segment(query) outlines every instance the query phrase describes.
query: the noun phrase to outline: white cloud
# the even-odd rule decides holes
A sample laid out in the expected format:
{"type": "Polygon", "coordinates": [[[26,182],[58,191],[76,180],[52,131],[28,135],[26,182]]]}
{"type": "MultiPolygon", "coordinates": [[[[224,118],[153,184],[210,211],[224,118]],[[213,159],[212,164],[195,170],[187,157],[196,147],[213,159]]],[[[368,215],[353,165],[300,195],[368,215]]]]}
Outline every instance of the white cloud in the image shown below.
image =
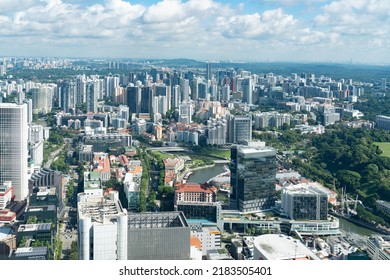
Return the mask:
{"type": "Polygon", "coordinates": [[[258,0],[260,3],[273,4],[280,6],[292,6],[296,5],[303,4],[307,6],[310,6],[317,3],[322,3],[328,1],[326,0],[258,0]]]}
{"type": "Polygon", "coordinates": [[[294,26],[297,24],[297,20],[291,15],[285,14],[280,8],[275,10],[270,10],[266,11],[261,14],[257,13],[253,14],[230,16],[232,17],[218,17],[216,28],[221,31],[224,36],[231,38],[244,38],[259,39],[273,35],[279,35],[293,31],[294,26]]]}
{"type": "MultiPolygon", "coordinates": [[[[54,54],[74,53],[87,56],[92,55],[144,56],[184,56],[213,59],[228,59],[232,56],[254,58],[254,50],[262,55],[284,57],[290,54],[305,53],[304,48],[312,48],[312,53],[329,50],[344,45],[350,46],[352,53],[354,44],[362,46],[363,36],[368,48],[384,47],[389,40],[390,28],[390,1],[380,0],[335,0],[323,5],[321,13],[312,20],[303,19],[280,7],[259,12],[244,12],[249,10],[238,3],[234,6],[212,0],[161,0],[150,6],[133,4],[128,0],[111,0],[87,5],[73,4],[78,1],[64,0],[0,0],[0,41],[3,47],[8,46],[8,52],[17,51],[26,52],[35,47],[37,53],[44,50],[43,55],[49,50],[54,54]]],[[[263,2],[284,6],[302,4],[309,6],[314,3],[326,3],[322,0],[309,1],[299,0],[263,0],[263,2]]]]}
{"type": "Polygon", "coordinates": [[[339,0],[337,1],[333,1],[323,7],[324,13],[317,16],[314,20],[318,25],[343,34],[350,35],[365,35],[370,36],[374,35],[385,36],[389,36],[390,28],[390,1],[386,0],[339,0]]]}

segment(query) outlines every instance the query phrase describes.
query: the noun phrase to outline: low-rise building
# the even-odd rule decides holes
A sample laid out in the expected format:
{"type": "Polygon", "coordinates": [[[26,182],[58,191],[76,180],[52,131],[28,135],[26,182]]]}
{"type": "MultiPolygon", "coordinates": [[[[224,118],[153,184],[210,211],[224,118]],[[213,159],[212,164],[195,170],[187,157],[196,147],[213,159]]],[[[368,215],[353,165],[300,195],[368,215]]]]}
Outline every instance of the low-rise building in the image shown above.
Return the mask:
{"type": "Polygon", "coordinates": [[[301,184],[288,187],[283,190],[282,197],[282,211],[288,215],[291,219],[296,220],[327,220],[328,206],[328,197],[326,193],[308,184],[301,184]]]}
{"type": "Polygon", "coordinates": [[[377,200],[376,203],[377,210],[381,211],[387,214],[388,215],[390,215],[390,203],[386,201],[381,200],[377,200]]]}
{"type": "Polygon", "coordinates": [[[126,173],[124,181],[124,189],[128,202],[127,208],[134,211],[138,210],[139,206],[139,200],[140,186],[138,183],[134,182],[134,178],[133,174],[129,173],[126,173]]]}
{"type": "Polygon", "coordinates": [[[4,210],[7,206],[9,206],[11,202],[14,197],[14,188],[11,181],[5,181],[4,183],[0,185],[0,210],[4,210]]]}
{"type": "Polygon", "coordinates": [[[99,197],[103,195],[102,182],[99,172],[85,172],[84,175],[84,193],[88,196],[97,196],[99,197]]]}
{"type": "Polygon", "coordinates": [[[370,238],[369,238],[367,242],[367,252],[369,256],[372,260],[390,260],[390,237],[388,236],[374,236],[370,238]]]}
{"type": "Polygon", "coordinates": [[[176,205],[180,202],[216,202],[217,189],[211,185],[211,187],[207,184],[199,185],[201,184],[192,183],[182,184],[184,183],[179,183],[175,185],[175,193],[174,204],[176,205]]]}
{"type": "Polygon", "coordinates": [[[206,256],[208,251],[214,249],[220,249],[221,247],[221,234],[220,230],[216,227],[204,227],[200,225],[196,225],[198,226],[191,226],[191,236],[199,239],[201,243],[202,247],[202,255],[206,256]]]}
{"type": "Polygon", "coordinates": [[[95,155],[93,161],[94,172],[99,172],[101,180],[103,181],[107,181],[111,178],[110,161],[107,154],[103,153],[95,153],[95,155]]]}
{"type": "Polygon", "coordinates": [[[317,256],[301,242],[289,236],[274,234],[266,234],[254,238],[254,260],[320,260],[317,256]]]}

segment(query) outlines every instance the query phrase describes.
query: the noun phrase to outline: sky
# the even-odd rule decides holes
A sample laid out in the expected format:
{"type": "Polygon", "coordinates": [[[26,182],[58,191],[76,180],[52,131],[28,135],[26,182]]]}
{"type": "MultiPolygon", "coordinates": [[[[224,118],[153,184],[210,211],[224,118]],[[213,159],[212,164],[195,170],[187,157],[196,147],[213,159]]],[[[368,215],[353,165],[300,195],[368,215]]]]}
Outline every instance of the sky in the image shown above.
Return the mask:
{"type": "Polygon", "coordinates": [[[377,64],[390,64],[390,0],[241,0],[236,1],[192,0],[42,0],[0,0],[0,56],[101,57],[124,58],[188,58],[207,61],[229,60],[234,61],[285,61],[308,62],[345,62],[377,64]]]}

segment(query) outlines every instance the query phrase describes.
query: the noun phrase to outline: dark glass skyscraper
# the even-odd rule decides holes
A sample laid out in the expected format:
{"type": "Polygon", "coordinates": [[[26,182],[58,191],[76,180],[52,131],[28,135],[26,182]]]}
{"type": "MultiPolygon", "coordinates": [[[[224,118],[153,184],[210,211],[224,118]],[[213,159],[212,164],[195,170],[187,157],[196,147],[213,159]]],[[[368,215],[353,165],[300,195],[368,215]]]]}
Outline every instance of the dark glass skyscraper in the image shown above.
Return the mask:
{"type": "Polygon", "coordinates": [[[276,167],[276,150],[270,147],[266,147],[264,143],[260,142],[260,143],[253,142],[246,146],[240,145],[231,146],[231,162],[230,166],[231,172],[231,184],[232,190],[230,198],[231,203],[231,207],[239,210],[242,212],[250,212],[268,209],[274,206],[276,167]]]}

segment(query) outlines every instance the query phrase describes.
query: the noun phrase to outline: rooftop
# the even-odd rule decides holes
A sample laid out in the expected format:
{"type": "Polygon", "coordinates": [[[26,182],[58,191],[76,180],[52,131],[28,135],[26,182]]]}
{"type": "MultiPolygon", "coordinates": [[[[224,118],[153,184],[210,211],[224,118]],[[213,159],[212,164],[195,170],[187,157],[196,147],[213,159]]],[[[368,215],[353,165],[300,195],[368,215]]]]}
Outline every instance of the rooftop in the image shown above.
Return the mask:
{"type": "MultiPolygon", "coordinates": [[[[254,238],[254,242],[255,250],[259,251],[264,256],[266,260],[319,260],[319,258],[301,242],[289,236],[274,234],[266,234],[254,238]]],[[[255,254],[256,257],[256,251],[255,254]]]]}
{"type": "Polygon", "coordinates": [[[0,241],[8,237],[12,232],[12,228],[4,226],[0,226],[0,241]]]}
{"type": "Polygon", "coordinates": [[[78,214],[80,219],[84,219],[90,216],[92,222],[101,223],[109,223],[112,218],[116,218],[120,216],[127,215],[127,210],[123,209],[119,201],[120,200],[113,199],[113,200],[108,197],[97,197],[93,196],[88,198],[85,194],[81,193],[82,194],[78,194],[78,214]]]}
{"type": "Polygon", "coordinates": [[[15,257],[19,258],[26,257],[34,257],[45,256],[47,253],[48,248],[46,247],[24,247],[22,248],[17,248],[14,252],[15,257]]]}
{"type": "Polygon", "coordinates": [[[190,192],[200,192],[212,194],[217,192],[217,190],[215,187],[211,187],[194,183],[189,183],[185,184],[179,183],[175,185],[175,192],[181,193],[190,192]]]}
{"type": "Polygon", "coordinates": [[[191,248],[193,246],[200,250],[202,249],[202,245],[200,240],[196,237],[191,237],[190,240],[190,244],[191,248]]]}
{"type": "Polygon", "coordinates": [[[295,194],[318,194],[327,195],[329,194],[322,189],[321,189],[311,183],[300,183],[302,184],[294,185],[285,188],[286,193],[295,194]]]}
{"type": "Polygon", "coordinates": [[[189,226],[185,217],[182,212],[155,212],[151,213],[128,213],[128,226],[129,230],[141,229],[164,228],[188,228],[189,226]]]}
{"type": "Polygon", "coordinates": [[[30,224],[20,225],[18,229],[18,232],[23,232],[40,231],[47,231],[51,230],[52,224],[50,223],[43,223],[41,224],[30,224]]]}

